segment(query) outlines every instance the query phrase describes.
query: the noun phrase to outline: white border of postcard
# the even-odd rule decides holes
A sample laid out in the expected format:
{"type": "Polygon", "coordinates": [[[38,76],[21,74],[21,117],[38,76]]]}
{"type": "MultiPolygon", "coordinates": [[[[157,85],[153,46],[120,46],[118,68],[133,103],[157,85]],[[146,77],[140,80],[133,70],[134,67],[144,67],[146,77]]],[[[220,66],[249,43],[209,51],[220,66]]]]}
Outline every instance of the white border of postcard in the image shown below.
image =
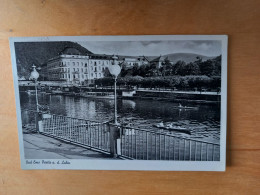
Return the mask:
{"type": "Polygon", "coordinates": [[[21,165],[21,169],[62,169],[85,170],[143,170],[178,171],[225,171],[226,163],[226,135],[227,101],[227,42],[228,38],[227,35],[147,35],[143,36],[74,36],[40,37],[14,37],[10,38],[11,57],[12,63],[15,94],[16,108],[18,127],[19,141],[21,165]],[[18,82],[16,61],[14,43],[17,42],[36,42],[59,41],[72,41],[76,42],[81,41],[154,41],[156,40],[164,41],[162,40],[220,40],[222,43],[221,88],[221,106],[220,129],[220,161],[181,161],[135,160],[92,160],[60,159],[34,159],[40,161],[44,160],[53,162],[56,164],[26,164],[26,160],[35,160],[33,159],[24,159],[24,150],[22,128],[20,104],[18,82]],[[67,160],[71,164],[57,164],[54,162],[67,160]]]}

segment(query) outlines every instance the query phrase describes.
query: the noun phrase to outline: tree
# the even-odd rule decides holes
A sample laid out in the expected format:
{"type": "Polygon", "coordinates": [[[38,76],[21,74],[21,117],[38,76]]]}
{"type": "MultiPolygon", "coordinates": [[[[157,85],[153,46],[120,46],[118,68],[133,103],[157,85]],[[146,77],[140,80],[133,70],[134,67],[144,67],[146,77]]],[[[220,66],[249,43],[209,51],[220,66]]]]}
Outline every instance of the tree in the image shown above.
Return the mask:
{"type": "Polygon", "coordinates": [[[134,63],[133,66],[133,76],[139,75],[138,74],[139,67],[137,63],[134,63]]]}
{"type": "Polygon", "coordinates": [[[181,76],[185,75],[185,71],[184,73],[186,64],[184,61],[177,61],[175,65],[172,67],[172,71],[174,75],[183,75],[181,76]]]}
{"type": "Polygon", "coordinates": [[[187,66],[184,67],[184,71],[185,75],[198,75],[200,74],[200,70],[198,64],[196,63],[191,62],[185,65],[187,66]]]}
{"type": "Polygon", "coordinates": [[[112,77],[112,76],[109,71],[108,67],[106,67],[103,71],[104,77],[112,77]]]}
{"type": "Polygon", "coordinates": [[[163,62],[162,61],[162,66],[160,67],[159,72],[160,72],[162,76],[168,76],[172,75],[172,65],[168,59],[169,58],[165,58],[163,62]]]}
{"type": "Polygon", "coordinates": [[[139,76],[145,77],[146,75],[146,65],[142,64],[139,68],[139,76]]]}

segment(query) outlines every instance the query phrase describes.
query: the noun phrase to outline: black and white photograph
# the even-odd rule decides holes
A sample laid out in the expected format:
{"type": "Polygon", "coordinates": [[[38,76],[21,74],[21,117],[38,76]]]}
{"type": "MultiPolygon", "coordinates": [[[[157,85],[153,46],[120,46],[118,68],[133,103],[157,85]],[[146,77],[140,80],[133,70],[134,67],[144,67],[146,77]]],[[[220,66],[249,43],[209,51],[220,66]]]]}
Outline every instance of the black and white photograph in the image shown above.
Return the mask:
{"type": "Polygon", "coordinates": [[[102,170],[159,170],[204,171],[224,171],[226,156],[226,109],[227,87],[227,35],[155,35],[153,36],[88,36],[54,37],[24,37],[10,38],[10,44],[13,69],[21,163],[22,169],[79,169],[102,170]]]}

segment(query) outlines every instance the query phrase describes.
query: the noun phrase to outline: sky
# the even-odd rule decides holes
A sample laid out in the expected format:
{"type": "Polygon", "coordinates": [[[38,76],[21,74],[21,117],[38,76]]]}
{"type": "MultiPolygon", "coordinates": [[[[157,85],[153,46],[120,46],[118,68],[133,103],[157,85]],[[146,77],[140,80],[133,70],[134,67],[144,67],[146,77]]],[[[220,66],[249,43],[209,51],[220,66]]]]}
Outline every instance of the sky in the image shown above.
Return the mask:
{"type": "Polygon", "coordinates": [[[110,55],[114,54],[118,55],[137,56],[143,56],[141,55],[150,56],[156,56],[169,54],[174,53],[193,53],[208,56],[217,56],[221,54],[221,41],[214,40],[192,41],[175,40],[173,41],[92,41],[78,42],[78,43],[92,52],[96,54],[106,54],[110,55]]]}

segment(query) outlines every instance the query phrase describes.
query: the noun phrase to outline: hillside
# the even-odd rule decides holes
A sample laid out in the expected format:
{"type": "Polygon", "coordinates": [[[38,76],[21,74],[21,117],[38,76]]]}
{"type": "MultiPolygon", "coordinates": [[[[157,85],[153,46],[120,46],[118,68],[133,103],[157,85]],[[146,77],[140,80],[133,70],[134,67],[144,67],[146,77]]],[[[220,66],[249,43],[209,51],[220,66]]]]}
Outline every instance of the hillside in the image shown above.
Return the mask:
{"type": "Polygon", "coordinates": [[[82,53],[82,55],[88,54],[92,54],[92,52],[91,52],[77,43],[66,41],[62,41],[64,42],[16,42],[15,45],[16,58],[17,62],[17,66],[18,76],[23,76],[28,79],[31,70],[30,69],[33,63],[37,66],[37,67],[47,62],[47,60],[56,56],[62,51],[66,48],[72,47],[77,49],[78,50],[82,53]]]}
{"type": "Polygon", "coordinates": [[[206,60],[215,58],[217,56],[210,57],[202,55],[190,53],[172,53],[174,54],[168,54],[161,57],[165,58],[168,57],[169,60],[174,64],[178,61],[185,61],[183,62],[188,63],[196,61],[196,58],[199,57],[203,60],[201,61],[206,61],[206,60]]]}

